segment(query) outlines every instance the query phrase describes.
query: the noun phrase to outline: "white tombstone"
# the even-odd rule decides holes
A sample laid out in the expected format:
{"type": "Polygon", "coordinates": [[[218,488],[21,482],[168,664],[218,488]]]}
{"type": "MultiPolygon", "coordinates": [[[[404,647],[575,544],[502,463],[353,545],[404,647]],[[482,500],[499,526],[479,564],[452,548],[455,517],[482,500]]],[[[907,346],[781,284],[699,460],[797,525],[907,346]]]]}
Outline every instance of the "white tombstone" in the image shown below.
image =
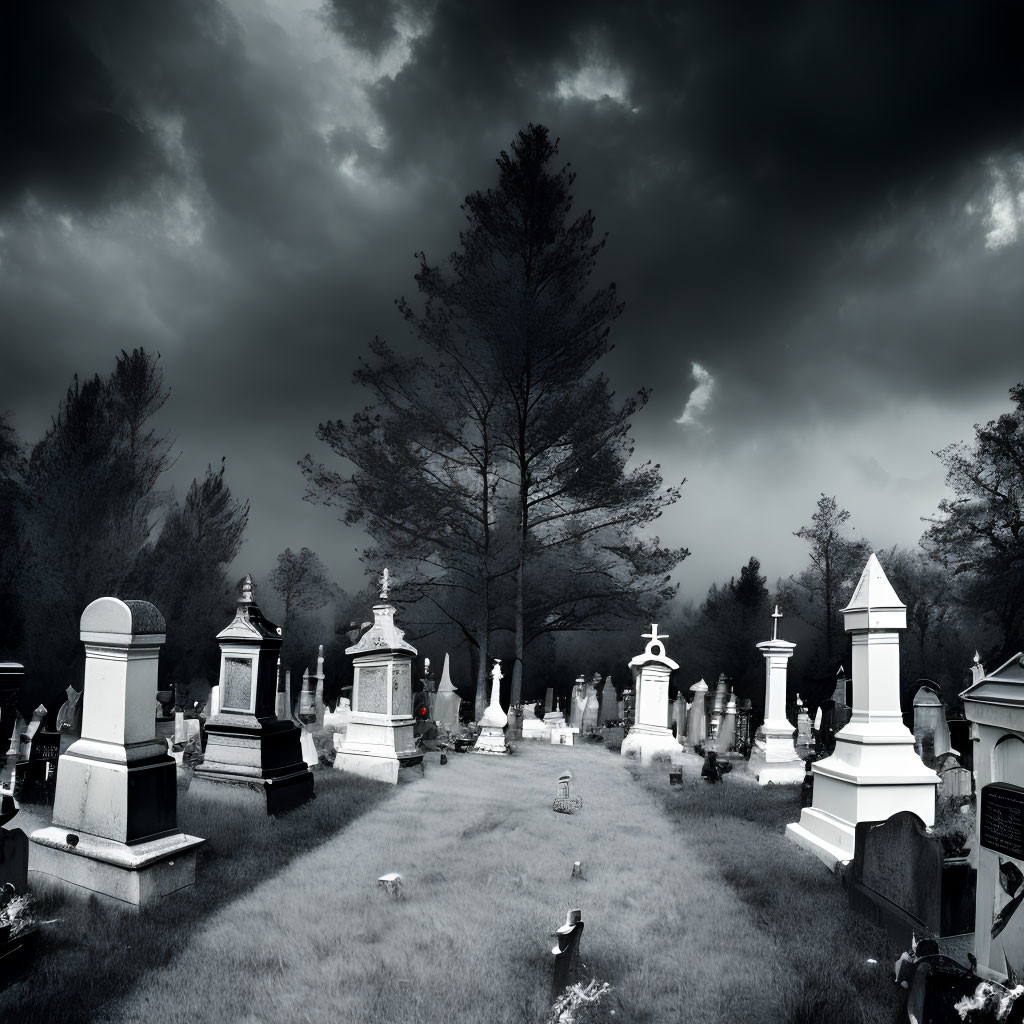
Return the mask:
{"type": "Polygon", "coordinates": [[[628,664],[633,676],[635,692],[635,722],[622,743],[621,752],[623,756],[639,756],[642,763],[650,761],[662,755],[667,761],[677,748],[677,743],[666,723],[668,719],[669,685],[671,673],[679,665],[666,656],[663,641],[668,635],[659,635],[657,624],[652,624],[651,633],[641,635],[649,640],[643,653],[633,658],[628,664]]]}
{"type": "Polygon", "coordinates": [[[495,659],[492,671],[492,684],[490,701],[479,723],[480,733],[473,747],[472,752],[495,755],[507,755],[508,751],[505,740],[504,729],[508,722],[508,717],[502,708],[500,702],[500,683],[502,676],[499,659],[495,659]]]}
{"type": "Polygon", "coordinates": [[[1007,965],[1019,972],[1024,961],[1024,917],[1013,901],[1024,893],[1024,830],[1020,827],[1024,816],[1024,655],[1018,654],[989,674],[973,682],[962,694],[966,716],[977,736],[973,760],[979,795],[974,847],[978,851],[975,914],[974,952],[977,958],[977,973],[986,980],[1007,981],[1007,965]]]}
{"type": "Polygon", "coordinates": [[[813,748],[813,738],[811,721],[799,694],[798,693],[796,698],[797,712],[797,747],[800,749],[809,749],[813,748]]]}
{"type": "Polygon", "coordinates": [[[538,717],[535,704],[529,703],[524,706],[522,725],[523,739],[544,739],[551,731],[551,727],[538,717]]]}
{"type": "Polygon", "coordinates": [[[708,690],[708,684],[702,679],[690,687],[690,691],[693,695],[693,699],[688,708],[688,716],[686,740],[686,744],[691,750],[695,747],[704,743],[707,737],[707,721],[705,713],[705,702],[708,690]]]}
{"type": "Polygon", "coordinates": [[[854,693],[851,721],[837,733],[834,754],[813,764],[813,805],[803,809],[799,822],[787,825],[787,837],[817,855],[831,869],[854,856],[856,823],[863,821],[883,821],[899,811],[912,811],[929,827],[934,822],[935,794],[940,780],[935,772],[925,766],[914,750],[914,737],[903,723],[900,701],[899,670],[899,630],[906,628],[906,607],[895,593],[875,555],[871,554],[844,615],[846,630],[852,634],[852,677],[854,693]]]}
{"type": "Polygon", "coordinates": [[[795,649],[795,643],[778,638],[778,624],[782,615],[777,605],[773,614],[773,639],[756,644],[765,659],[765,721],[757,730],[748,766],[760,785],[775,784],[801,784],[806,770],[794,744],[795,729],[786,716],[787,674],[788,661],[795,649]]]}
{"type": "Polygon", "coordinates": [[[394,622],[395,607],[388,602],[388,574],[385,568],[381,582],[380,603],[374,606],[374,624],[346,653],[354,656],[353,708],[344,741],[337,749],[334,767],[354,774],[395,784],[401,779],[423,774],[423,755],[415,746],[412,707],[411,661],[417,652],[404,638],[404,633],[394,622]]]}
{"type": "Polygon", "coordinates": [[[446,652],[443,665],[442,674],[434,700],[434,719],[438,724],[452,733],[457,733],[459,729],[459,714],[461,706],[461,697],[452,682],[449,670],[449,656],[446,652]]]}
{"type": "Polygon", "coordinates": [[[165,639],[165,622],[159,611],[149,602],[103,597],[91,603],[83,613],[80,626],[86,657],[81,735],[60,758],[51,826],[32,833],[31,869],[58,879],[85,893],[95,892],[133,906],[147,905],[195,882],[196,849],[206,840],[183,834],[177,826],[175,762],[167,753],[166,741],[156,736],[152,709],[156,697],[159,649],[165,639]]]}

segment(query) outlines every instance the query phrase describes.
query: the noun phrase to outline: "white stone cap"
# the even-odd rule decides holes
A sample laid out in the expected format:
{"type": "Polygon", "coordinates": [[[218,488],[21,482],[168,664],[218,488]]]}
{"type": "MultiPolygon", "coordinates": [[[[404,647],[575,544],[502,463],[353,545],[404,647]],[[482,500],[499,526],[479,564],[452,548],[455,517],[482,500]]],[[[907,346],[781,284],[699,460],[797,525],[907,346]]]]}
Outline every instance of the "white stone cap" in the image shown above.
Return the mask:
{"type": "Polygon", "coordinates": [[[705,692],[708,690],[708,686],[706,682],[702,679],[695,683],[689,688],[691,692],[705,692]]]}
{"type": "Polygon", "coordinates": [[[788,641],[780,639],[761,641],[755,646],[766,656],[772,655],[790,657],[793,653],[796,646],[795,642],[788,641]]]}
{"type": "Polygon", "coordinates": [[[397,627],[394,621],[395,607],[389,604],[378,604],[373,607],[374,622],[370,629],[353,645],[347,648],[345,654],[350,655],[380,652],[407,652],[415,655],[418,650],[404,640],[404,631],[397,627]]]}
{"type": "Polygon", "coordinates": [[[166,628],[165,620],[157,608],[149,602],[136,600],[125,601],[114,597],[102,597],[92,602],[83,612],[80,622],[80,634],[82,641],[98,643],[104,642],[125,644],[140,643],[164,643],[166,628]]]}
{"type": "Polygon", "coordinates": [[[906,629],[906,606],[902,603],[885,574],[875,554],[871,553],[848,605],[843,611],[846,631],[881,630],[906,629]]]}
{"type": "Polygon", "coordinates": [[[666,667],[671,671],[678,669],[678,664],[666,656],[663,640],[669,635],[665,634],[659,635],[656,622],[651,628],[651,633],[642,635],[642,637],[649,638],[644,653],[636,656],[629,661],[628,667],[634,670],[650,664],[659,664],[666,667]]]}

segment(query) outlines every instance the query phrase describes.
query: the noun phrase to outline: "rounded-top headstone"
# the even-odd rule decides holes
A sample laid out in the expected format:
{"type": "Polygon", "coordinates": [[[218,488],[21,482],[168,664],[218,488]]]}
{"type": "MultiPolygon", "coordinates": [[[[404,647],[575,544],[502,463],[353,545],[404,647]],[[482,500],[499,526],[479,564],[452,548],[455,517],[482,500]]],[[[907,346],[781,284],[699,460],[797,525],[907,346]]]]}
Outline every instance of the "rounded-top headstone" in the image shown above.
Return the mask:
{"type": "Polygon", "coordinates": [[[84,610],[80,622],[81,633],[106,634],[128,637],[147,635],[161,635],[166,633],[166,624],[163,616],[157,608],[149,602],[137,600],[124,601],[114,597],[103,597],[94,601],[84,610]]]}
{"type": "Polygon", "coordinates": [[[913,700],[913,707],[937,706],[941,706],[942,702],[937,694],[930,687],[922,686],[917,692],[913,700]]]}

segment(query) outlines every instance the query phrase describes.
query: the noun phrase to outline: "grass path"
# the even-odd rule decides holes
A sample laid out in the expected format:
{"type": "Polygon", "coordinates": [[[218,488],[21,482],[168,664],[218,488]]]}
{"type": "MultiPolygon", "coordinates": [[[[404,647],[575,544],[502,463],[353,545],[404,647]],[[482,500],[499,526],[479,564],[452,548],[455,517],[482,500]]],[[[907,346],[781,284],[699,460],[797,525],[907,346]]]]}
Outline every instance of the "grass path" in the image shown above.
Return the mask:
{"type": "Polygon", "coordinates": [[[785,1024],[790,1015],[777,965],[788,960],[776,937],[757,929],[755,915],[715,864],[714,830],[691,820],[684,829],[671,820],[657,795],[633,778],[624,760],[599,746],[559,747],[523,744],[515,757],[450,756],[447,767],[429,762],[425,778],[403,786],[318,847],[203,920],[168,963],[144,973],[127,999],[105,1006],[101,1022],[306,1022],[406,1024],[543,1021],[550,987],[552,934],[572,905],[583,911],[582,959],[593,976],[615,987],[600,1016],[608,1021],[785,1024]],[[583,798],[583,809],[572,817],[551,811],[558,777],[566,768],[574,773],[573,793],[583,798]],[[376,877],[390,870],[404,875],[404,898],[394,901],[376,889],[376,877]],[[582,860],[586,881],[570,879],[573,860],[582,860]]]}

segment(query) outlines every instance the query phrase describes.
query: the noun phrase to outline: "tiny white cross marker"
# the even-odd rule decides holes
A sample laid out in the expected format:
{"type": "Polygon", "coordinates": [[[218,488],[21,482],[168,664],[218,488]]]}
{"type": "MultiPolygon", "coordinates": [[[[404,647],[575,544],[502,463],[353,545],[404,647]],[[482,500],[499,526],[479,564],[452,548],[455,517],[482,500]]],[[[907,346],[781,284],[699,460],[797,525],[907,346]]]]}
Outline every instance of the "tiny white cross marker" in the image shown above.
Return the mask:
{"type": "Polygon", "coordinates": [[[642,637],[650,639],[652,643],[660,641],[668,637],[668,634],[663,634],[659,635],[658,630],[658,626],[655,622],[651,627],[651,632],[647,634],[642,634],[642,637]]]}
{"type": "Polygon", "coordinates": [[[777,635],[779,622],[783,616],[779,609],[777,604],[774,611],[771,616],[773,620],[773,632],[772,639],[774,640],[778,639],[777,635]]]}

